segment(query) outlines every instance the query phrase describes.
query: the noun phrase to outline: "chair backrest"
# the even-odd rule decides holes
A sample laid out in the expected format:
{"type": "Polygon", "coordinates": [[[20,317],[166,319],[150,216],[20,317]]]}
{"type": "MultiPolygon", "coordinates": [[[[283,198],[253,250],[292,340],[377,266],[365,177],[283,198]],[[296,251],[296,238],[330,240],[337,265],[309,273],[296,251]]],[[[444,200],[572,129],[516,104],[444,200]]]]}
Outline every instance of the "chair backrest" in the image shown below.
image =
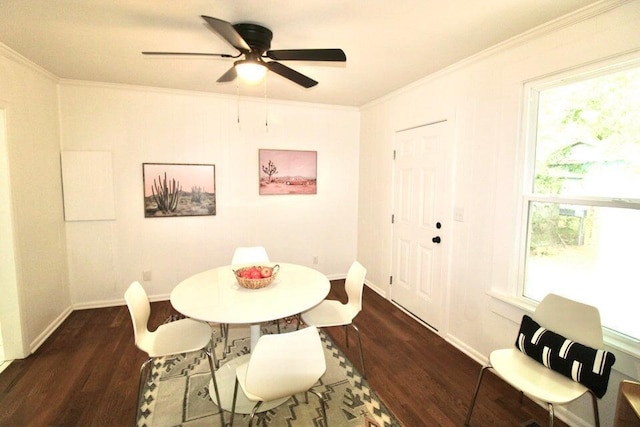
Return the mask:
{"type": "Polygon", "coordinates": [[[238,264],[257,263],[266,263],[270,261],[265,248],[261,246],[257,246],[255,247],[239,247],[235,249],[232,259],[231,264],[234,265],[238,264]]]}
{"type": "Polygon", "coordinates": [[[140,283],[135,280],[129,287],[125,293],[125,300],[131,316],[134,332],[134,340],[137,347],[148,353],[149,351],[146,344],[149,340],[150,333],[148,329],[148,320],[150,316],[151,309],[148,297],[144,289],[140,283]]]}
{"type": "Polygon", "coordinates": [[[603,349],[603,336],[599,310],[595,307],[581,303],[553,294],[549,294],[541,301],[532,316],[533,319],[542,326],[567,338],[596,349],[603,349]]]}
{"type": "Polygon", "coordinates": [[[367,270],[358,261],[354,261],[349,270],[345,282],[345,289],[348,299],[347,305],[353,312],[353,317],[360,312],[362,308],[362,300],[364,283],[367,270]]]}
{"type": "Polygon", "coordinates": [[[312,326],[297,331],[280,334],[271,334],[261,336],[251,354],[247,370],[245,387],[247,391],[265,400],[272,400],[309,390],[320,378],[326,370],[326,362],[323,348],[317,328],[312,326]]]}

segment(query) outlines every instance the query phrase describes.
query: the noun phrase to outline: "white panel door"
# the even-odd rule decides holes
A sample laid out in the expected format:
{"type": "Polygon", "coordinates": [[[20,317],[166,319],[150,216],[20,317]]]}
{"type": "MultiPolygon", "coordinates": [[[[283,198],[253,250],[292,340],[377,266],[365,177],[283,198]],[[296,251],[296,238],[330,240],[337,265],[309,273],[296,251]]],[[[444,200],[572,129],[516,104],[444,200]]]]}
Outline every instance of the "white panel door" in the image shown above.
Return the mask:
{"type": "Polygon", "coordinates": [[[450,180],[452,142],[448,136],[448,123],[444,121],[396,133],[396,149],[394,167],[394,209],[392,274],[391,297],[394,302],[437,330],[441,327],[443,299],[446,274],[447,256],[445,249],[448,233],[450,214],[451,187],[450,180]]]}

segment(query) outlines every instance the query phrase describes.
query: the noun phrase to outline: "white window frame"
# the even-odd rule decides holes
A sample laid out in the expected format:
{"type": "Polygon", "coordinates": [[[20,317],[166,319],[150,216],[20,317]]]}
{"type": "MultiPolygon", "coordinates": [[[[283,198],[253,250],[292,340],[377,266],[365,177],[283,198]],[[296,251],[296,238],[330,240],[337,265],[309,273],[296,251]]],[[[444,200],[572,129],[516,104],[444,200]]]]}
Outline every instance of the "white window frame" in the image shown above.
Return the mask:
{"type": "MultiPolygon", "coordinates": [[[[512,298],[498,298],[527,310],[531,310],[537,306],[538,302],[524,296],[525,270],[526,258],[528,254],[528,241],[529,203],[536,202],[564,203],[577,205],[584,204],[589,206],[640,209],[640,199],[608,199],[589,197],[562,197],[539,195],[534,194],[533,187],[535,176],[535,159],[537,120],[539,93],[544,90],[583,80],[589,79],[619,71],[640,66],[640,54],[636,52],[631,55],[607,59],[525,82],[524,86],[521,143],[522,154],[519,158],[521,174],[520,178],[521,186],[519,206],[520,218],[518,225],[519,234],[517,256],[517,281],[512,298]]],[[[603,327],[605,345],[632,356],[636,362],[640,361],[640,341],[603,327]]]]}

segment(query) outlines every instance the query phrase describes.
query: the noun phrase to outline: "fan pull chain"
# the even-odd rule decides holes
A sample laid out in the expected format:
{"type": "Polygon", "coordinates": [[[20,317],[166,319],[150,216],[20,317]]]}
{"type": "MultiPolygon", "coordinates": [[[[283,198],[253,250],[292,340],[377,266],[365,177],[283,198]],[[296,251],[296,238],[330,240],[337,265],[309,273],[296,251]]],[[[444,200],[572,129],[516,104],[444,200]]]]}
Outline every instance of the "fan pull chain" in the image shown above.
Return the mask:
{"type": "Polygon", "coordinates": [[[265,130],[268,134],[269,129],[268,120],[268,109],[267,90],[267,76],[265,76],[264,79],[264,92],[265,112],[265,130]]]}
{"type": "Polygon", "coordinates": [[[238,127],[240,130],[240,88],[239,83],[240,82],[236,81],[236,85],[237,103],[237,121],[238,127]]]}

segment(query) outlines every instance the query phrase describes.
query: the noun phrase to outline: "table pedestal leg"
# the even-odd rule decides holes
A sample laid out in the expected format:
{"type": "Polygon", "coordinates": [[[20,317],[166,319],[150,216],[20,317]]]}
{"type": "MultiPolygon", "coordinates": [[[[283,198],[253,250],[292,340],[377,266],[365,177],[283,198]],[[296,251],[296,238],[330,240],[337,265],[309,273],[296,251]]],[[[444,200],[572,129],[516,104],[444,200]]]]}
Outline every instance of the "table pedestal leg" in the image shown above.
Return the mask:
{"type": "Polygon", "coordinates": [[[259,324],[251,324],[250,329],[250,347],[252,352],[257,343],[259,338],[260,338],[261,332],[260,327],[262,326],[259,324]]]}

